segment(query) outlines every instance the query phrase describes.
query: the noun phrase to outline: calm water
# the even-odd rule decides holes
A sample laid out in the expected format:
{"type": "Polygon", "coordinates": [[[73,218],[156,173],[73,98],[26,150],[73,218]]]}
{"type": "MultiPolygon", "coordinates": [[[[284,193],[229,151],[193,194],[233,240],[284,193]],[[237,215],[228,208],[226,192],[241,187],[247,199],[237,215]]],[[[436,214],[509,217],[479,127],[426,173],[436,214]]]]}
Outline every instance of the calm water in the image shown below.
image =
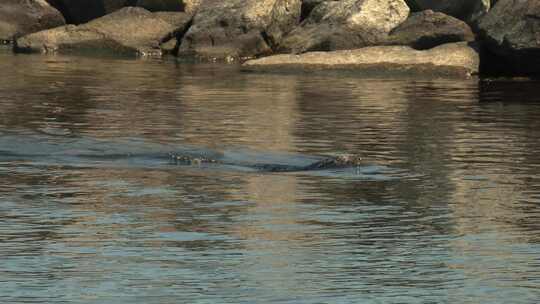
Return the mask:
{"type": "Polygon", "coordinates": [[[2,303],[420,303],[536,303],[540,298],[540,82],[526,81],[435,80],[423,79],[369,79],[354,75],[324,74],[244,74],[236,66],[179,64],[172,61],[144,61],[104,58],[17,56],[0,51],[0,298],[2,303]],[[304,172],[268,173],[252,170],[242,164],[305,165],[324,156],[344,153],[362,154],[366,164],[356,168],[304,172]],[[177,165],[167,155],[176,152],[217,155],[232,164],[177,165]]]}

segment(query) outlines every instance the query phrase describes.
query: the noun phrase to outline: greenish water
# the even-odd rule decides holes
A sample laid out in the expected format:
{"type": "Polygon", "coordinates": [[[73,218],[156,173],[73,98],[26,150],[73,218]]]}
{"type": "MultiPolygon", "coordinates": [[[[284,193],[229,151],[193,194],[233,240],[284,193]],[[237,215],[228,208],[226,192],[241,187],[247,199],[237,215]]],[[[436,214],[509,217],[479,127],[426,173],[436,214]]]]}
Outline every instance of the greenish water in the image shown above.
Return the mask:
{"type": "Polygon", "coordinates": [[[0,52],[0,298],[2,303],[408,303],[536,303],[540,297],[540,85],[534,81],[504,81],[401,79],[372,79],[350,74],[265,74],[243,73],[234,65],[180,64],[172,61],[21,55],[0,52]],[[344,153],[362,154],[365,164],[359,167],[303,172],[270,173],[251,170],[242,164],[305,165],[323,156],[344,153]],[[177,165],[167,157],[175,152],[215,155],[226,158],[230,165],[210,164],[177,165]]]}

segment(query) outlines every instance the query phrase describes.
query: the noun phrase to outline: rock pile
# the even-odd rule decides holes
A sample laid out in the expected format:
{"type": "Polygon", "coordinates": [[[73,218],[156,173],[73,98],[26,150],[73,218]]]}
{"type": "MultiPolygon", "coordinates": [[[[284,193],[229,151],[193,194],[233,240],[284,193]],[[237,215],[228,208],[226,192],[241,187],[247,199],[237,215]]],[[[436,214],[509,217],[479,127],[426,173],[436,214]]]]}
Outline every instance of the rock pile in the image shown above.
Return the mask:
{"type": "Polygon", "coordinates": [[[345,68],[405,71],[428,73],[430,69],[448,72],[451,66],[467,75],[479,73],[479,61],[483,66],[500,65],[499,72],[514,74],[538,75],[540,70],[540,2],[535,0],[257,0],[3,0],[0,6],[0,41],[14,41],[14,51],[53,52],[65,53],[99,51],[146,56],[160,56],[167,54],[204,60],[242,61],[269,56],[277,56],[246,62],[245,67],[250,69],[263,64],[265,69],[272,67],[345,68]]]}

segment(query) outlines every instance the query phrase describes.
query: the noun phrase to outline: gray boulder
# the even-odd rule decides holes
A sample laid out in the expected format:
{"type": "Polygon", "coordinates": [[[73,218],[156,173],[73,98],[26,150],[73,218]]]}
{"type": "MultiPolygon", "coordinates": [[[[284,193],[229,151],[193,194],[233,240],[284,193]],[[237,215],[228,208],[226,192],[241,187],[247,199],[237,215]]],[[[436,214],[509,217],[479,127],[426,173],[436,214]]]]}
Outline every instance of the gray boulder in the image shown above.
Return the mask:
{"type": "Polygon", "coordinates": [[[148,56],[161,56],[160,44],[172,38],[178,30],[178,24],[173,24],[162,16],[154,14],[142,8],[132,7],[127,7],[113,13],[79,26],[71,25],[60,27],[31,34],[18,39],[15,48],[19,51],[28,51],[48,53],[99,52],[105,51],[109,53],[148,56]]]}
{"type": "Polygon", "coordinates": [[[407,2],[413,11],[431,10],[441,12],[452,16],[467,22],[469,23],[473,23],[480,17],[488,12],[490,8],[490,0],[407,0],[407,2]]]}
{"type": "Polygon", "coordinates": [[[13,40],[17,37],[42,30],[64,25],[65,21],[62,14],[43,0],[0,0],[0,41],[9,42],[13,40]]]}
{"type": "Polygon", "coordinates": [[[503,62],[502,66],[506,71],[514,73],[535,74],[540,74],[540,1],[536,0],[499,0],[493,8],[487,15],[480,20],[479,25],[480,35],[486,40],[486,46],[491,53],[496,55],[493,64],[503,62]]]}
{"type": "Polygon", "coordinates": [[[453,42],[468,41],[474,41],[475,37],[470,27],[464,22],[458,19],[439,12],[434,12],[430,10],[426,10],[418,13],[414,13],[403,23],[393,30],[391,32],[385,44],[390,45],[407,45],[417,49],[428,49],[439,45],[453,42]]]}
{"type": "Polygon", "coordinates": [[[379,44],[385,41],[389,32],[404,21],[409,16],[409,8],[403,0],[344,0],[340,1],[326,1],[318,5],[302,23],[302,24],[287,35],[279,45],[279,51],[284,52],[300,53],[310,51],[327,51],[356,48],[379,44]]]}
{"type": "Polygon", "coordinates": [[[180,55],[188,55],[206,59],[230,59],[250,57],[271,53],[274,45],[281,40],[283,35],[288,32],[298,24],[301,11],[301,0],[205,0],[195,14],[192,25],[184,37],[180,47],[180,55]]]}
{"type": "Polygon", "coordinates": [[[85,23],[115,11],[123,7],[133,5],[133,0],[47,0],[50,4],[59,10],[63,15],[68,23],[73,24],[78,24],[85,23]]]}
{"type": "Polygon", "coordinates": [[[349,70],[359,72],[366,76],[377,75],[414,75],[437,76],[453,76],[466,77],[479,73],[479,56],[477,51],[464,42],[443,45],[427,50],[421,51],[413,49],[407,46],[377,46],[358,49],[327,52],[311,52],[299,55],[289,54],[271,56],[245,62],[242,68],[249,71],[292,71],[333,70],[349,70]]]}

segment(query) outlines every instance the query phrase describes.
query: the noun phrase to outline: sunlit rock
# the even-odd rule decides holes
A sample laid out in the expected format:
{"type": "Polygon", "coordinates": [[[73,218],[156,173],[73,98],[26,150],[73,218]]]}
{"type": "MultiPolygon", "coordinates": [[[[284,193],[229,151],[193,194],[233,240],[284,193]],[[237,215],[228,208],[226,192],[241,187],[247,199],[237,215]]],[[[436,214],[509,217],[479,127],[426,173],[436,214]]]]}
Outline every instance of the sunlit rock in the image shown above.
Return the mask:
{"type": "Polygon", "coordinates": [[[175,25],[173,16],[165,16],[149,12],[141,8],[128,7],[83,25],[70,25],[40,32],[25,36],[17,40],[16,49],[20,51],[30,51],[46,53],[99,52],[104,51],[117,54],[134,54],[146,56],[157,56],[161,55],[160,43],[172,38],[179,29],[186,25],[182,23],[190,20],[183,13],[179,13],[177,23],[175,25]]]}
{"type": "Polygon", "coordinates": [[[272,47],[281,40],[283,35],[291,30],[298,23],[300,16],[301,0],[231,0],[227,1],[217,0],[206,0],[201,4],[194,17],[193,24],[186,34],[180,47],[180,54],[194,56],[207,59],[217,59],[251,57],[272,52],[272,47]]]}
{"type": "Polygon", "coordinates": [[[299,55],[288,54],[271,56],[245,62],[243,68],[250,71],[287,71],[318,70],[349,70],[369,75],[373,74],[394,75],[402,74],[409,75],[445,76],[460,76],[464,77],[479,73],[479,55],[475,49],[463,42],[442,45],[429,50],[419,51],[406,46],[377,46],[358,49],[327,52],[310,52],[299,55]]]}
{"type": "Polygon", "coordinates": [[[356,48],[380,44],[387,36],[390,31],[406,20],[409,14],[409,8],[403,0],[344,0],[342,1],[326,1],[316,6],[307,19],[303,21],[301,25],[288,34],[280,44],[279,50],[285,52],[300,53],[310,51],[327,51],[356,48]]]}

